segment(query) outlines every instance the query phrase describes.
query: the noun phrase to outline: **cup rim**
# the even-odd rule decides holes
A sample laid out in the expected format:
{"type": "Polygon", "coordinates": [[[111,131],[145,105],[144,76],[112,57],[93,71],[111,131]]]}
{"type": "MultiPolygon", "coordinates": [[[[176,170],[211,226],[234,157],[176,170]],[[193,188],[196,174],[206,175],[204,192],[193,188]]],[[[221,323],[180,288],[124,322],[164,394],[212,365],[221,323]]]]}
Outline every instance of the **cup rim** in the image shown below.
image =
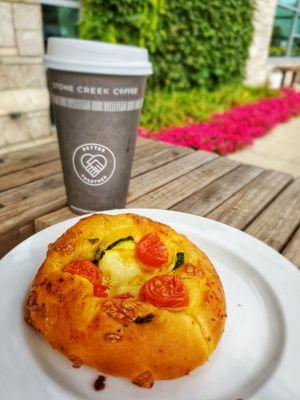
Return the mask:
{"type": "Polygon", "coordinates": [[[133,46],[124,45],[78,39],[50,38],[48,40],[47,52],[44,56],[44,64],[46,68],[65,71],[115,75],[147,76],[152,74],[152,65],[148,57],[148,53],[147,49],[133,46]]]}

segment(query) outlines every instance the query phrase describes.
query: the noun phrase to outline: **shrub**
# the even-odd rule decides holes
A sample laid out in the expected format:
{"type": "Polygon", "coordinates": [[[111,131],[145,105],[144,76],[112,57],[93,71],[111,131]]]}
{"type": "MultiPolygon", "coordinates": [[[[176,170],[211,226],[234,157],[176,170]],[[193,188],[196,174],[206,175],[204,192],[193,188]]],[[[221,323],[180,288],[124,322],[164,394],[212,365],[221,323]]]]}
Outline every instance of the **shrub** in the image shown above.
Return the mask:
{"type": "Polygon", "coordinates": [[[80,38],[92,39],[136,45],[148,48],[154,67],[154,75],[149,80],[149,87],[155,87],[166,88],[170,90],[184,90],[195,87],[211,89],[222,83],[242,79],[253,29],[252,25],[253,9],[252,0],[176,0],[171,1],[159,0],[82,0],[83,7],[80,25],[80,38]]]}

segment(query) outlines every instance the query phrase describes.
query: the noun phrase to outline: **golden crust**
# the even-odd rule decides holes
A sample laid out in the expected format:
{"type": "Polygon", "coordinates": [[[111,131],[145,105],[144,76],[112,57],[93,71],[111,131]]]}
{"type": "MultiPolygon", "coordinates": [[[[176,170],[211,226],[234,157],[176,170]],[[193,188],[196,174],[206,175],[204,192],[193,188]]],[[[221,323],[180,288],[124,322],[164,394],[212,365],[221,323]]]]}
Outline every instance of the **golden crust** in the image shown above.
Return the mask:
{"type": "MultiPolygon", "coordinates": [[[[54,243],[49,246],[46,259],[40,268],[33,282],[26,309],[25,319],[39,331],[53,347],[65,355],[78,367],[82,363],[90,365],[107,374],[131,378],[137,385],[145,380],[145,386],[151,387],[151,379],[171,379],[187,374],[199,365],[205,362],[218,343],[224,329],[225,317],[225,299],[221,283],[215,270],[208,257],[184,236],[165,225],[134,214],[120,214],[115,216],[99,214],[82,219],[65,233],[54,243]],[[61,271],[68,262],[78,259],[94,259],[96,249],[100,246],[104,248],[117,239],[131,235],[136,241],[149,232],[157,232],[168,248],[170,254],[184,251],[186,264],[172,272],[182,279],[187,288],[189,296],[189,305],[186,309],[176,312],[157,308],[150,304],[134,299],[98,298],[93,295],[93,287],[86,278],[61,271]],[[149,314],[153,315],[151,322],[139,324],[133,320],[149,314]],[[99,239],[93,242],[92,238],[99,239]]],[[[165,273],[171,273],[170,267],[166,267],[165,273]]]]}

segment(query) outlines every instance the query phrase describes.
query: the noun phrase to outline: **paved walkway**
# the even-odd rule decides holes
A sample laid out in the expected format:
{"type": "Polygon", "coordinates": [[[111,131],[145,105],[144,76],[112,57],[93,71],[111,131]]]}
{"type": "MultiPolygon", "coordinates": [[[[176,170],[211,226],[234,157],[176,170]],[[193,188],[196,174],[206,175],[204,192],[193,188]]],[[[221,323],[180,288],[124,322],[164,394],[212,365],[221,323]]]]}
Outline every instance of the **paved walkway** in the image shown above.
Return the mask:
{"type": "Polygon", "coordinates": [[[238,152],[231,154],[228,157],[242,162],[263,167],[264,168],[278,170],[284,172],[289,173],[295,177],[300,176],[300,117],[291,119],[288,123],[281,124],[276,127],[264,137],[257,139],[253,145],[238,152]]]}

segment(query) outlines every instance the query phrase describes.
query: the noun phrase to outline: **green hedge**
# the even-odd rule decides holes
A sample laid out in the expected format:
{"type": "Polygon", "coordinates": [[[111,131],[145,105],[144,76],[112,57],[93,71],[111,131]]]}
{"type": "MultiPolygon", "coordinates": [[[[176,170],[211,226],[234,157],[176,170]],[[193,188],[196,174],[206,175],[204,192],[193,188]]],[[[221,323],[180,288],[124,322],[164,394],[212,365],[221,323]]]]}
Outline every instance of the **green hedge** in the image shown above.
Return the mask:
{"type": "Polygon", "coordinates": [[[184,90],[194,87],[198,87],[210,89],[220,84],[236,80],[240,80],[243,76],[253,29],[252,25],[253,7],[251,0],[101,0],[83,0],[83,10],[80,24],[80,38],[93,39],[148,47],[155,72],[149,83],[151,87],[166,88],[170,90],[184,90]]]}

